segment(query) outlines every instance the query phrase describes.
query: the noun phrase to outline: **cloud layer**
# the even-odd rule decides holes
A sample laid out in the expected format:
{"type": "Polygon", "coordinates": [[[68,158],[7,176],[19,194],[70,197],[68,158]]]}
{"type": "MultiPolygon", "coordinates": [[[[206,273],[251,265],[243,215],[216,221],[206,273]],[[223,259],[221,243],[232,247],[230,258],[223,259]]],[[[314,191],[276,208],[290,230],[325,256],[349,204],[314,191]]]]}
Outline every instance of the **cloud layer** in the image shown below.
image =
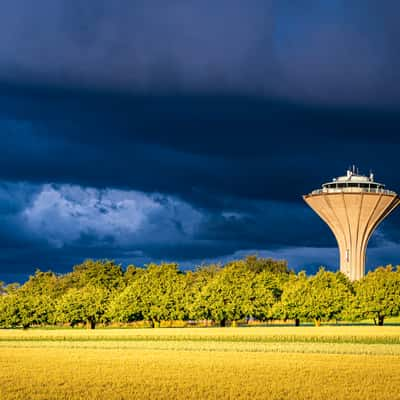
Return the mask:
{"type": "MultiPolygon", "coordinates": [[[[222,262],[256,253],[261,256],[287,259],[292,268],[313,271],[322,264],[334,269],[337,265],[337,252],[333,237],[323,223],[310,225],[312,218],[311,211],[304,205],[288,204],[270,201],[258,201],[246,202],[224,210],[212,210],[197,208],[178,198],[157,193],[147,194],[131,190],[87,188],[75,185],[12,183],[3,182],[0,186],[1,256],[0,262],[4,265],[0,277],[9,281],[33,272],[35,267],[52,268],[58,271],[66,271],[86,257],[109,257],[126,265],[130,263],[142,264],[152,261],[179,261],[184,268],[190,268],[205,262],[222,262]]],[[[372,256],[369,264],[383,261],[395,263],[395,256],[400,250],[398,244],[388,241],[380,231],[371,252],[372,256]]]]}
{"type": "Polygon", "coordinates": [[[0,77],[7,81],[96,88],[131,91],[235,92],[276,96],[304,101],[334,104],[399,104],[400,88],[397,83],[400,60],[397,41],[399,30],[396,16],[399,12],[398,2],[388,1],[381,5],[369,0],[357,1],[350,6],[343,0],[324,2],[311,0],[298,5],[290,1],[267,1],[255,0],[245,6],[239,1],[210,1],[178,0],[167,2],[122,0],[115,2],[91,0],[83,4],[64,0],[43,0],[38,4],[25,0],[5,0],[0,18],[0,77]]]}
{"type": "MultiPolygon", "coordinates": [[[[311,0],[298,5],[291,1],[255,1],[244,6],[242,1],[121,1],[89,0],[84,3],[64,0],[46,0],[36,3],[26,0],[4,0],[0,20],[0,272],[10,280],[40,267],[63,271],[87,257],[110,257],[125,263],[167,259],[180,261],[187,266],[207,260],[224,260],[252,251],[289,260],[292,267],[313,267],[319,264],[337,265],[334,236],[303,202],[301,196],[341,173],[351,164],[357,164],[363,172],[374,169],[377,179],[398,192],[400,69],[398,2],[388,1],[383,4],[367,0],[350,4],[343,0],[324,2],[311,0]]],[[[372,239],[368,267],[395,260],[400,251],[400,212],[394,212],[372,239]]]]}

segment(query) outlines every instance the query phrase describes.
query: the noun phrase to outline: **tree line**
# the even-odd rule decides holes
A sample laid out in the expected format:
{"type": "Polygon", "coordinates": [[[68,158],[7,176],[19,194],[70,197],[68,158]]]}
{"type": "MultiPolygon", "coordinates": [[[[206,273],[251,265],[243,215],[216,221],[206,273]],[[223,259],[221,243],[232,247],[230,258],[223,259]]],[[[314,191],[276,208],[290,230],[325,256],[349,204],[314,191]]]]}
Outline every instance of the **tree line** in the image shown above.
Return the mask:
{"type": "Polygon", "coordinates": [[[342,272],[331,272],[321,268],[315,275],[307,276],[305,272],[296,273],[289,269],[286,261],[250,256],[243,259],[230,262],[223,266],[214,264],[202,266],[193,271],[182,272],[175,263],[149,264],[142,268],[131,265],[125,269],[111,260],[87,260],[73,268],[72,272],[60,274],[38,270],[22,285],[0,283],[0,328],[60,325],[84,325],[93,329],[99,324],[126,324],[138,321],[146,321],[150,327],[158,327],[164,321],[208,322],[214,324],[235,326],[240,322],[258,321],[291,320],[298,326],[300,322],[313,321],[317,326],[326,321],[351,321],[371,319],[378,325],[383,325],[385,318],[400,315],[400,267],[380,267],[370,272],[361,281],[351,282],[342,272]]]}

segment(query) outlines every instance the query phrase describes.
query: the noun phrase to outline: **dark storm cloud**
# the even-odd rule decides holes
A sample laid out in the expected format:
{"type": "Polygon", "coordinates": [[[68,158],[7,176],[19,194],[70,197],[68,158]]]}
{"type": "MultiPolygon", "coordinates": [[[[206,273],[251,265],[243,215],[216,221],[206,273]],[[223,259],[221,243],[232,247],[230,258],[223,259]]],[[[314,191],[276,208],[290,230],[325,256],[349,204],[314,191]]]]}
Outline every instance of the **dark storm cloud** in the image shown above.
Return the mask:
{"type": "Polygon", "coordinates": [[[215,1],[175,0],[170,2],[121,0],[112,2],[97,0],[83,2],[60,0],[45,0],[33,3],[28,0],[5,0],[2,5],[0,20],[0,76],[6,81],[40,83],[130,91],[174,90],[203,92],[216,91],[275,95],[293,99],[334,104],[399,104],[399,73],[400,59],[397,40],[399,33],[397,17],[400,11],[398,2],[388,0],[383,4],[371,0],[355,1],[350,5],[344,0],[324,2],[312,0],[297,4],[291,1],[254,0],[244,6],[242,1],[223,0],[215,1]]]}
{"type": "MultiPolygon", "coordinates": [[[[232,96],[171,96],[163,95],[143,96],[40,90],[35,89],[23,95],[14,93],[3,98],[3,119],[1,124],[2,156],[0,160],[0,178],[4,181],[30,181],[33,186],[26,189],[27,200],[43,195],[43,183],[56,182],[55,199],[28,223],[19,217],[3,227],[4,244],[13,238],[19,242],[3,250],[3,269],[22,274],[35,266],[65,270],[85,257],[110,257],[125,263],[155,260],[179,260],[186,265],[206,259],[228,257],[240,250],[269,250],[272,254],[293,259],[297,248],[299,255],[295,268],[307,259],[315,265],[331,259],[328,252],[315,250],[315,246],[334,248],[337,244],[328,229],[302,201],[301,195],[319,186],[324,181],[343,172],[350,163],[357,162],[366,173],[371,165],[376,170],[378,179],[397,189],[396,178],[399,118],[393,111],[314,107],[292,104],[255,97],[232,96]],[[100,196],[100,191],[112,189],[123,191],[126,198],[133,189],[149,197],[159,192],[161,197],[177,199],[176,208],[190,207],[193,212],[175,219],[167,209],[147,220],[147,224],[126,236],[127,240],[118,235],[121,226],[110,222],[124,220],[133,225],[134,215],[133,209],[121,218],[115,213],[110,220],[104,220],[94,205],[86,209],[83,228],[80,212],[66,213],[62,210],[74,210],[100,196]],[[76,193],[89,191],[85,200],[66,200],[56,194],[60,192],[66,193],[65,184],[74,184],[76,193]],[[185,221],[194,230],[189,234],[180,228],[185,221]],[[20,251],[22,241],[27,247],[20,251]]],[[[397,243],[399,223],[395,213],[384,226],[385,241],[397,243]]],[[[9,200],[15,197],[12,188],[7,190],[9,200]]],[[[25,218],[29,203],[20,208],[25,218]]],[[[372,240],[371,246],[382,247],[382,243],[372,240]]]]}
{"type": "Polygon", "coordinates": [[[0,177],[5,180],[28,180],[54,182],[70,182],[87,185],[122,187],[151,192],[155,191],[177,195],[206,207],[218,206],[222,197],[230,196],[298,202],[299,196],[344,170],[349,164],[356,163],[366,172],[372,167],[378,173],[377,177],[391,186],[396,186],[395,174],[400,116],[394,111],[314,107],[292,104],[255,97],[194,95],[190,96],[176,95],[130,96],[49,91],[34,91],[24,95],[3,96],[0,100],[3,118],[1,128],[3,156],[0,161],[0,177]]]}
{"type": "Polygon", "coordinates": [[[257,1],[245,8],[239,1],[219,2],[172,1],[167,3],[156,1],[122,1],[110,2],[97,0],[81,3],[62,0],[44,1],[34,5],[27,1],[16,0],[3,7],[0,54],[3,66],[3,75],[8,78],[44,79],[58,82],[92,86],[135,89],[154,87],[159,88],[211,85],[224,87],[241,81],[257,69],[264,72],[260,60],[255,63],[261,50],[271,46],[271,5],[266,2],[257,1]]]}
{"type": "MultiPolygon", "coordinates": [[[[36,2],[17,0],[3,2],[0,17],[0,256],[2,276],[22,276],[37,266],[65,271],[86,257],[110,257],[125,263],[155,260],[177,260],[188,266],[208,259],[219,260],[254,251],[279,258],[288,258],[293,268],[322,264],[335,268],[337,261],[334,236],[300,198],[326,180],[345,172],[347,165],[355,163],[366,173],[373,167],[379,180],[398,191],[397,177],[400,119],[397,111],[400,104],[397,2],[385,2],[384,7],[375,2],[311,1],[298,5],[288,1],[254,1],[244,6],[240,1],[175,1],[167,2],[94,1],[82,2],[56,0],[36,2]]],[[[400,213],[394,213],[372,239],[370,263],[393,262],[398,251],[400,213]]]]}
{"type": "MultiPolygon", "coordinates": [[[[110,189],[85,188],[74,185],[43,185],[2,183],[0,192],[1,248],[0,262],[2,266],[0,277],[8,281],[23,279],[37,267],[44,269],[52,268],[60,272],[69,270],[73,265],[88,257],[113,258],[126,265],[131,262],[142,264],[151,261],[169,260],[182,262],[185,266],[198,264],[203,257],[219,257],[234,253],[237,248],[251,248],[254,244],[262,246],[266,240],[271,245],[276,242],[275,226],[282,222],[281,205],[270,203],[248,205],[246,213],[206,212],[176,198],[159,194],[144,194],[139,192],[110,189]],[[263,222],[270,228],[262,236],[263,222]],[[257,224],[255,212],[262,219],[257,224]],[[243,223],[248,227],[243,229],[243,223]]],[[[304,218],[296,218],[301,222],[304,218]]]]}

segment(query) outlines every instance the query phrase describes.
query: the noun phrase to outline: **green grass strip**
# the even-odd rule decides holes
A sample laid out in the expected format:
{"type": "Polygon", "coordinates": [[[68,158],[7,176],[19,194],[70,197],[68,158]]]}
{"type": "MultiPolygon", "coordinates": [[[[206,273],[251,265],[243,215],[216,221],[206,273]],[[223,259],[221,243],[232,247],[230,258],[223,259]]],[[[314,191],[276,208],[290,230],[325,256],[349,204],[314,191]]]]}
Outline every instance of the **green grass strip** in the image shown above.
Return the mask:
{"type": "Polygon", "coordinates": [[[211,336],[181,335],[177,336],[171,335],[146,335],[124,336],[106,336],[98,335],[94,336],[90,335],[68,336],[54,336],[48,335],[44,336],[29,335],[23,336],[1,336],[0,342],[6,341],[9,342],[22,342],[26,341],[35,342],[50,342],[54,341],[77,342],[94,342],[98,341],[107,342],[167,342],[226,342],[249,343],[312,343],[351,344],[383,344],[400,345],[400,335],[370,336],[349,336],[331,335],[323,336],[301,335],[279,335],[257,336],[247,336],[243,335],[237,336],[232,335],[216,336],[211,336]]]}

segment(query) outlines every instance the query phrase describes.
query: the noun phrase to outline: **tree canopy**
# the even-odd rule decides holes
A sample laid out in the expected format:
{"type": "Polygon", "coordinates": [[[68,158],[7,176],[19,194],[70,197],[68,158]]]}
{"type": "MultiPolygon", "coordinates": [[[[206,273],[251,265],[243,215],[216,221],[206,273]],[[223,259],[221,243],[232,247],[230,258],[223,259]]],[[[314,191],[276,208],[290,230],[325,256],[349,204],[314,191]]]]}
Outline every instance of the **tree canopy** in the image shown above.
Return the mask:
{"type": "Polygon", "coordinates": [[[99,324],[129,324],[138,321],[145,321],[154,328],[167,321],[202,321],[223,326],[252,321],[293,320],[297,326],[302,322],[314,322],[317,326],[326,321],[372,319],[381,326],[385,318],[400,315],[400,270],[391,266],[381,267],[368,273],[363,280],[352,283],[341,272],[331,272],[321,268],[315,275],[307,276],[305,272],[294,273],[284,261],[249,256],[243,259],[230,262],[225,265],[214,264],[201,266],[192,271],[181,271],[175,263],[148,264],[143,267],[131,265],[125,269],[111,260],[87,260],[73,268],[71,272],[59,275],[52,272],[37,270],[23,285],[0,283],[0,327],[22,327],[67,324],[71,326],[84,325],[93,329],[99,324]]]}

